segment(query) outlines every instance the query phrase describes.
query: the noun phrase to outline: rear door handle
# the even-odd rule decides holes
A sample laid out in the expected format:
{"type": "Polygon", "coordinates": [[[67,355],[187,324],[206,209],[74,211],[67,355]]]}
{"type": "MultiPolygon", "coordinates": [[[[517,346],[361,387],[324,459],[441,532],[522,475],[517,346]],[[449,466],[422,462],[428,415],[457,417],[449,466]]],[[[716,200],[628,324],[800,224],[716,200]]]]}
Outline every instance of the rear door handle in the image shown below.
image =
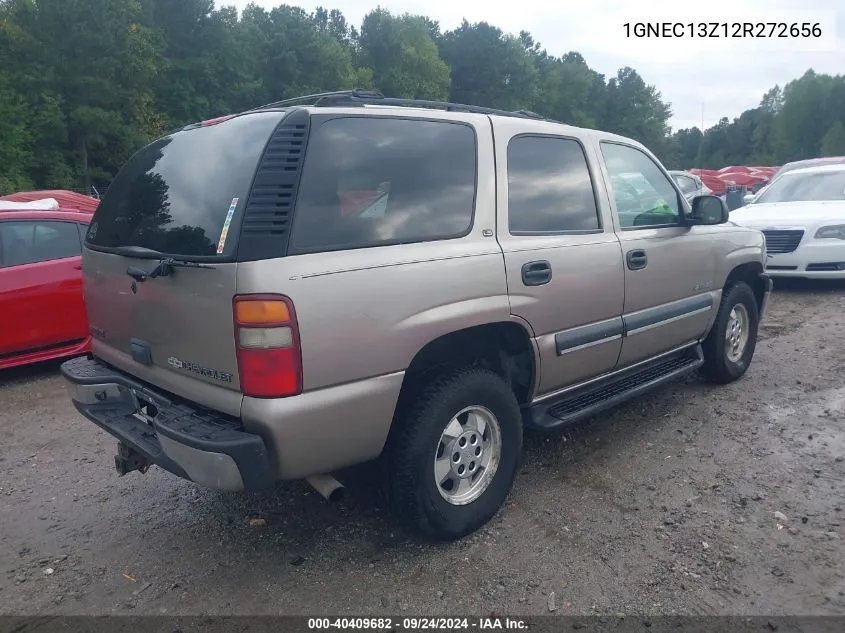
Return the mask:
{"type": "Polygon", "coordinates": [[[627,265],[630,270],[637,270],[645,268],[647,265],[647,256],[645,250],[632,250],[627,253],[626,258],[627,265]]]}
{"type": "Polygon", "coordinates": [[[552,277],[552,269],[549,261],[541,260],[527,263],[522,266],[522,280],[525,286],[534,286],[543,285],[549,282],[552,277]]]}

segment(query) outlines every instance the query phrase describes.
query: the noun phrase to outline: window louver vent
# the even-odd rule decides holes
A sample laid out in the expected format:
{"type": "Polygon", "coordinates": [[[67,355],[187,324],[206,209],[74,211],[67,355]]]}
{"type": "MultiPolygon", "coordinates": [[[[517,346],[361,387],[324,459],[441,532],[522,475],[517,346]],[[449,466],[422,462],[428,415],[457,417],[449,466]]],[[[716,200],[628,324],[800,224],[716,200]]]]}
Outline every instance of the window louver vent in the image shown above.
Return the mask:
{"type": "Polygon", "coordinates": [[[244,261],[280,257],[284,255],[296,200],[296,196],[308,138],[310,115],[305,111],[299,110],[291,113],[280,123],[267,145],[257,171],[244,214],[239,244],[239,260],[244,261]]]}

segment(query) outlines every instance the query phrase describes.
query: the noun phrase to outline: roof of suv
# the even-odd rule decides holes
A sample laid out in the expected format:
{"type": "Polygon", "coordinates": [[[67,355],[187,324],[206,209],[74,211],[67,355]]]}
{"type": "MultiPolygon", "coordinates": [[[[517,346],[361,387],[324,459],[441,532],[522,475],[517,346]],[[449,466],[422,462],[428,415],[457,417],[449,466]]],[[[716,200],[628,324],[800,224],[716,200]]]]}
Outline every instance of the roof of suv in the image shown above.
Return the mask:
{"type": "Polygon", "coordinates": [[[553,126],[562,133],[574,136],[590,136],[607,140],[617,140],[644,148],[641,144],[630,138],[590,128],[581,128],[548,118],[527,110],[512,111],[448,102],[408,99],[390,98],[377,91],[363,91],[355,89],[304,96],[268,104],[236,114],[219,117],[187,126],[210,125],[232,117],[264,111],[285,111],[293,107],[305,109],[311,114],[331,114],[360,115],[363,108],[369,110],[368,114],[378,114],[386,116],[407,115],[423,116],[448,120],[465,120],[474,116],[486,116],[508,120],[518,120],[530,130],[533,126],[539,132],[553,126]]]}

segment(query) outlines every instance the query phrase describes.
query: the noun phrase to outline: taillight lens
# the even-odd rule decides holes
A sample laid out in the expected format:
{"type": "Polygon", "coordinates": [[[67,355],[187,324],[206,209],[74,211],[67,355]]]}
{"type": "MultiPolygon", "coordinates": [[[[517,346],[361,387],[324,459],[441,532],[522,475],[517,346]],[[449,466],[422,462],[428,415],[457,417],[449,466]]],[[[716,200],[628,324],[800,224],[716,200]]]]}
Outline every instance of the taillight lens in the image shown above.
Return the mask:
{"type": "Polygon", "coordinates": [[[290,299],[280,295],[241,295],[235,297],[233,307],[235,326],[235,337],[241,388],[244,395],[261,398],[285,397],[299,394],[302,389],[302,368],[299,335],[294,308],[290,299]]]}

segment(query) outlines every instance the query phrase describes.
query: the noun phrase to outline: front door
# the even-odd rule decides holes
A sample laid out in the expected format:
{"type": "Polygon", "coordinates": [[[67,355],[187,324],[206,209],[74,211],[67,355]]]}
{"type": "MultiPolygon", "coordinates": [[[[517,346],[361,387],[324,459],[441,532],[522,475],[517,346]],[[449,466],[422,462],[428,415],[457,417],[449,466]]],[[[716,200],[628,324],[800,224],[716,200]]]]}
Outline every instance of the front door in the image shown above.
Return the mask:
{"type": "Polygon", "coordinates": [[[610,188],[624,261],[625,289],[624,315],[625,336],[619,361],[620,368],[696,341],[704,334],[718,305],[719,290],[714,288],[717,262],[712,244],[713,236],[705,227],[688,226],[684,217],[685,209],[681,196],[669,177],[647,153],[636,147],[616,142],[602,141],[598,148],[604,162],[605,177],[610,188]]]}
{"type": "Polygon", "coordinates": [[[528,323],[533,331],[540,355],[540,377],[535,396],[541,396],[612,370],[616,365],[621,347],[624,280],[619,241],[614,233],[608,209],[597,196],[584,147],[579,140],[556,135],[560,126],[550,126],[549,134],[516,135],[509,121],[495,121],[497,153],[498,207],[497,233],[504,255],[511,312],[528,323]]]}

